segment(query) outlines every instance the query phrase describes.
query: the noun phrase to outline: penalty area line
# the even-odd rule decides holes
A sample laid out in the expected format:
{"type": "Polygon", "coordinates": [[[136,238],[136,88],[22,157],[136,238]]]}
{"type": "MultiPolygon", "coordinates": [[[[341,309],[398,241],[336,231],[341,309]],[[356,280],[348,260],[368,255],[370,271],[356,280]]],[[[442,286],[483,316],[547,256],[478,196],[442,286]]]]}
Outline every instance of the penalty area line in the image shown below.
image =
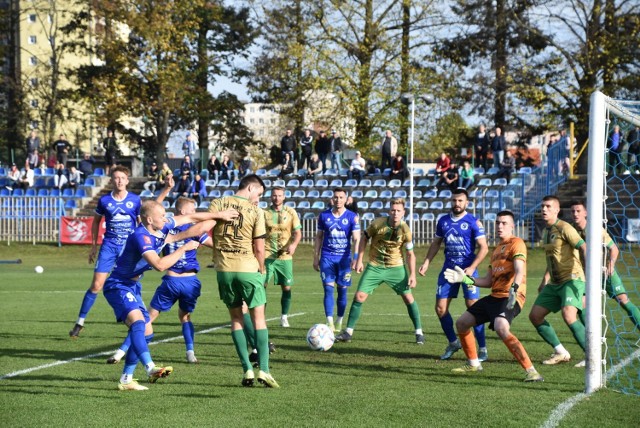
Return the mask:
{"type": "MultiPolygon", "coordinates": [[[[569,412],[572,408],[594,393],[580,393],[571,397],[560,404],[553,410],[548,419],[541,427],[544,428],[556,428],[562,420],[569,412]]],[[[640,357],[640,349],[639,349],[609,369],[606,373],[606,380],[610,379],[626,366],[636,359],[640,357]]]]}
{"type": "MultiPolygon", "coordinates": [[[[45,369],[74,362],[81,361],[94,358],[108,355],[112,355],[114,351],[105,351],[79,357],[75,357],[67,360],[61,360],[46,364],[25,369],[17,371],[0,376],[0,380],[3,380],[45,369]]],[[[218,326],[195,332],[196,335],[205,334],[230,327],[231,324],[226,324],[224,325],[218,326]]],[[[182,335],[156,341],[149,343],[149,346],[162,343],[166,343],[178,340],[183,339],[182,335]]],[[[306,313],[296,313],[292,314],[289,314],[289,317],[294,317],[303,315],[306,313]]],[[[266,319],[267,322],[272,321],[279,320],[280,317],[266,319]]]]}

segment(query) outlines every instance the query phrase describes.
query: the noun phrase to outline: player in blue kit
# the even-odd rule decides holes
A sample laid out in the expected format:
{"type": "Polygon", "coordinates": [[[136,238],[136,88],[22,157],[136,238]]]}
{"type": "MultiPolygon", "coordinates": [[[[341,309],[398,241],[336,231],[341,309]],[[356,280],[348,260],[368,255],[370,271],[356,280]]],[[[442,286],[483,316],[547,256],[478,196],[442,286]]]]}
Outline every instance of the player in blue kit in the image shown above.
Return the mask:
{"type": "Polygon", "coordinates": [[[342,323],[347,304],[347,289],[351,284],[351,264],[352,260],[351,249],[352,244],[356,252],[353,256],[353,260],[357,260],[357,251],[360,239],[360,229],[359,218],[357,214],[345,208],[347,197],[346,191],[340,187],[333,190],[332,202],[334,207],[322,212],[318,218],[317,231],[314,242],[314,259],[313,266],[315,270],[320,272],[324,290],[324,308],[328,326],[334,331],[341,331],[342,323]],[[334,327],[334,290],[337,286],[337,313],[338,317],[334,327]]]}
{"type": "Polygon", "coordinates": [[[153,336],[149,315],[141,298],[142,287],[140,280],[144,272],[153,268],[159,271],[164,271],[174,266],[187,251],[195,250],[199,245],[198,240],[190,240],[170,254],[161,258],[158,254],[166,243],[174,242],[169,233],[172,229],[188,223],[214,219],[231,220],[238,216],[237,210],[229,210],[213,213],[200,213],[188,215],[181,215],[170,218],[165,217],[165,208],[155,201],[145,201],[140,211],[141,223],[128,238],[103,289],[104,296],[112,307],[118,322],[124,322],[129,328],[131,347],[125,357],[125,364],[118,388],[122,390],[147,390],[132,378],[138,359],[144,364],[150,383],[154,383],[160,378],[166,377],[173,371],[173,367],[156,367],[151,358],[147,344],[153,336]]]}
{"type": "MultiPolygon", "coordinates": [[[[201,284],[196,275],[200,268],[196,250],[186,252],[172,267],[168,269],[162,283],[157,289],[152,299],[149,312],[150,322],[154,322],[161,312],[169,311],[177,300],[179,304],[178,317],[182,325],[182,330],[186,348],[186,358],[189,363],[197,363],[194,351],[194,327],[191,321],[191,314],[195,308],[201,289],[201,284]]],[[[202,245],[213,247],[213,241],[206,232],[197,236],[168,244],[163,249],[164,255],[169,255],[191,240],[197,241],[202,245]]],[[[196,200],[182,197],[176,201],[176,209],[180,215],[189,215],[196,213],[196,200]]],[[[120,361],[130,347],[131,341],[129,334],[118,350],[107,360],[107,364],[114,364],[120,361]]],[[[176,235],[189,229],[192,224],[184,224],[169,231],[169,234],[178,239],[176,235]]],[[[170,183],[156,200],[159,204],[173,187],[170,183]]],[[[210,229],[214,222],[202,222],[203,227],[210,229]]]]}
{"type": "Polygon", "coordinates": [[[96,208],[92,229],[92,247],[89,257],[89,263],[96,262],[91,286],[85,293],[76,323],[69,333],[71,338],[76,339],[84,328],[84,321],[95,301],[113,267],[116,260],[127,238],[133,231],[137,224],[141,203],[139,196],[127,191],[130,173],[127,167],[118,166],[111,169],[111,183],[113,187],[113,191],[101,197],[96,208]],[[104,216],[106,223],[106,230],[97,260],[96,255],[101,222],[104,216]]]}
{"type": "MultiPolygon", "coordinates": [[[[435,310],[449,343],[440,359],[447,360],[456,352],[462,348],[454,330],[453,319],[449,311],[449,306],[452,298],[457,298],[461,283],[448,283],[444,276],[444,271],[459,266],[471,277],[477,277],[477,268],[489,252],[483,225],[477,218],[466,212],[468,201],[468,192],[461,187],[452,192],[452,204],[451,213],[440,218],[437,224],[435,237],[419,270],[420,275],[424,276],[442,243],[445,242],[445,262],[438,279],[435,310]]],[[[479,345],[478,359],[485,362],[488,358],[488,353],[486,347],[484,324],[474,327],[474,333],[479,345]]],[[[481,297],[478,288],[473,286],[463,286],[463,292],[467,309],[481,297]]]]}

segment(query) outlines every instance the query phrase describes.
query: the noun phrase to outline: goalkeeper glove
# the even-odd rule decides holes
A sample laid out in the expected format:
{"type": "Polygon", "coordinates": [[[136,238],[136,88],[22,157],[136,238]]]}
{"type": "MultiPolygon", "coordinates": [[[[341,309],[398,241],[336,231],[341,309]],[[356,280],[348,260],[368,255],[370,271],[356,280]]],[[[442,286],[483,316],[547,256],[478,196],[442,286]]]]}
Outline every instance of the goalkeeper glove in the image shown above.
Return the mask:
{"type": "Polygon", "coordinates": [[[513,283],[511,287],[510,287],[507,305],[507,310],[512,310],[514,307],[517,300],[517,293],[519,286],[517,283],[513,283]]]}
{"type": "Polygon", "coordinates": [[[447,281],[452,284],[457,283],[463,283],[468,286],[468,288],[472,287],[475,283],[475,279],[467,275],[459,266],[455,266],[455,269],[445,269],[444,276],[447,281]]]}

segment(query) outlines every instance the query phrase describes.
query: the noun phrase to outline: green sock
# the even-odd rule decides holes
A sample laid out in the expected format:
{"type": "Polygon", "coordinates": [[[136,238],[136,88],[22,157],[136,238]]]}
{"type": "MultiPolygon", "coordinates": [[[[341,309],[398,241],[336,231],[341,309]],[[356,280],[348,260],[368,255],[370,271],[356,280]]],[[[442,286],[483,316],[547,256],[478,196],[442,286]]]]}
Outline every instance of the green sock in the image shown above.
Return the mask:
{"type": "Polygon", "coordinates": [[[421,329],[422,327],[421,323],[419,307],[415,301],[414,300],[411,304],[407,304],[407,309],[410,317],[413,323],[415,329],[421,329]]]}
{"type": "Polygon", "coordinates": [[[291,290],[283,290],[282,292],[281,303],[282,311],[281,313],[286,316],[289,312],[291,305],[291,297],[292,293],[291,290]]]}
{"type": "Polygon", "coordinates": [[[256,349],[255,329],[249,313],[243,313],[244,325],[244,333],[246,337],[246,341],[252,349],[256,349]]]}
{"type": "Polygon", "coordinates": [[[585,310],[585,309],[578,311],[578,315],[580,322],[582,322],[583,325],[586,326],[586,322],[584,318],[585,310]]]}
{"type": "Polygon", "coordinates": [[[265,329],[255,330],[257,342],[257,347],[259,358],[260,371],[261,370],[266,373],[269,373],[269,342],[268,331],[265,327],[265,329]]]}
{"type": "Polygon", "coordinates": [[[354,300],[352,303],[349,313],[347,325],[347,328],[351,328],[351,329],[355,328],[355,326],[361,314],[362,302],[358,302],[354,300]]]}
{"type": "Polygon", "coordinates": [[[561,343],[555,331],[551,325],[545,320],[543,323],[536,327],[538,334],[548,343],[554,348],[561,344],[561,343]]]}
{"type": "Polygon", "coordinates": [[[575,339],[581,347],[582,349],[586,351],[586,333],[584,324],[578,320],[569,326],[569,327],[572,332],[575,339]]]}
{"type": "Polygon", "coordinates": [[[625,310],[632,320],[637,328],[640,329],[640,311],[631,301],[627,301],[627,303],[625,304],[621,304],[622,308],[625,310]]]}
{"type": "Polygon", "coordinates": [[[247,347],[247,340],[244,331],[241,329],[231,331],[232,338],[238,355],[242,364],[243,369],[244,373],[252,368],[249,358],[247,347]]]}

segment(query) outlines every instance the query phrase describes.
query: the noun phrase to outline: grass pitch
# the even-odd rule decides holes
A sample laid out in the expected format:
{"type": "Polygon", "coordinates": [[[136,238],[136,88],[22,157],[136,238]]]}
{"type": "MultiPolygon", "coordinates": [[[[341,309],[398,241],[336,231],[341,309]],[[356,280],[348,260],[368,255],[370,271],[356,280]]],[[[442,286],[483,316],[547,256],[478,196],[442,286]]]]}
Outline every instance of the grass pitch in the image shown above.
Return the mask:
{"type": "MultiPolygon", "coordinates": [[[[162,315],[154,325],[156,343],[150,347],[154,362],[174,366],[175,374],[142,392],[120,392],[116,387],[122,367],[104,364],[108,354],[115,350],[126,334],[125,327],[115,323],[112,311],[102,296],[98,298],[79,340],[69,340],[68,332],[74,323],[84,293],[92,278],[92,266],[87,263],[88,247],[12,245],[0,247],[0,259],[22,258],[22,265],[0,265],[0,335],[1,339],[0,376],[0,426],[275,426],[496,426],[535,427],[544,424],[558,405],[584,391],[584,370],[572,367],[583,355],[564,323],[556,314],[548,318],[573,356],[571,364],[547,367],[540,362],[553,351],[537,334],[526,317],[535,298],[545,261],[539,250],[530,251],[528,267],[528,302],[512,329],[526,347],[545,383],[523,384],[524,372],[492,331],[487,331],[489,357],[481,374],[453,375],[450,370],[466,362],[461,350],[449,361],[438,360],[447,343],[433,310],[436,276],[443,260],[439,254],[425,278],[419,277],[415,295],[420,308],[427,341],[424,346],[416,345],[410,321],[402,301],[386,285],[379,288],[363,306],[363,312],[351,343],[337,343],[329,352],[312,352],[305,343],[306,331],[313,323],[324,322],[320,277],[312,268],[311,247],[301,246],[296,254],[291,329],[279,327],[280,289],[268,287],[269,336],[278,349],[271,357],[271,371],[281,386],[279,390],[240,387],[242,372],[228,331],[228,312],[217,296],[214,270],[204,268],[200,275],[204,289],[193,318],[196,330],[195,347],[199,365],[187,365],[176,308],[162,315]],[[44,266],[44,274],[33,272],[36,265],[44,266]]],[[[568,412],[559,426],[632,427],[640,420],[639,398],[602,390],[579,403],[568,412]]],[[[162,274],[150,271],[143,280],[145,302],[149,302],[162,274]]],[[[450,308],[455,320],[464,310],[462,299],[456,299],[450,308]]],[[[200,262],[207,265],[210,254],[201,249],[200,262]]],[[[418,260],[422,260],[427,248],[418,248],[418,260]]],[[[146,378],[140,366],[135,373],[141,380],[146,378]]]]}

